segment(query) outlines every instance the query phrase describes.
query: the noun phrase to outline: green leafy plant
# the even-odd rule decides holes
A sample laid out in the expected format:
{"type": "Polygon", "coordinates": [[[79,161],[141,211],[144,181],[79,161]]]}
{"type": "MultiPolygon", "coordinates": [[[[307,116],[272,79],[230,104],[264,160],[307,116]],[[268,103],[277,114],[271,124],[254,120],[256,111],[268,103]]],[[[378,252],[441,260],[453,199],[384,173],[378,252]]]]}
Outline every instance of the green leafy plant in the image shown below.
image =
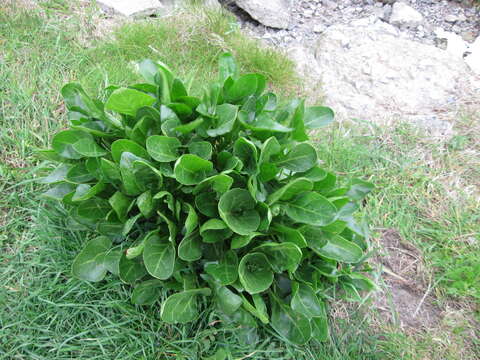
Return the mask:
{"type": "Polygon", "coordinates": [[[87,243],[73,262],[72,273],[78,278],[93,282],[102,281],[108,272],[117,275],[125,283],[134,285],[132,303],[150,306],[169,294],[161,305],[161,318],[168,323],[184,323],[196,320],[202,304],[213,304],[222,321],[239,324],[246,331],[251,331],[259,322],[270,325],[282,338],[300,345],[312,339],[325,340],[328,335],[326,301],[337,293],[351,299],[360,299],[360,292],[376,286],[363,272],[370,271],[367,262],[368,235],[366,226],[359,224],[354,216],[366,194],[372,190],[372,184],[356,178],[340,186],[335,174],[321,169],[315,148],[307,142],[309,130],[318,129],[332,122],[334,114],[330,108],[318,106],[306,107],[303,100],[292,100],[281,107],[275,94],[266,91],[266,78],[259,74],[239,75],[231,54],[223,54],[219,60],[219,80],[209,85],[202,97],[191,96],[189,88],[162,63],[145,60],[137,65],[146,82],[126,87],[107,87],[105,102],[90,98],[78,84],[67,84],[62,90],[71,126],[53,136],[52,149],[42,151],[43,156],[60,164],[41,180],[53,186],[44,194],[63,203],[75,223],[100,235],[87,243]]]}

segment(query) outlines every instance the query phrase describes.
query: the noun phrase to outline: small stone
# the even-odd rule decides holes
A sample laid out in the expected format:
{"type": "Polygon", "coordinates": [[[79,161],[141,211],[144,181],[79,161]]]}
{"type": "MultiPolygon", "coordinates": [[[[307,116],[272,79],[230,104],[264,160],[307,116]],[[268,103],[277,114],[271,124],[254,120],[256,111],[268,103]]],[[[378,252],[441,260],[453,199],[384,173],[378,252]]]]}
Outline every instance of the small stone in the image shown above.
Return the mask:
{"type": "Polygon", "coordinates": [[[316,33],[320,33],[324,31],[325,27],[323,25],[319,24],[318,24],[313,27],[313,31],[316,33]]]}
{"type": "Polygon", "coordinates": [[[392,8],[392,12],[390,18],[390,23],[397,26],[402,27],[409,27],[413,28],[419,25],[423,22],[423,18],[422,14],[408,5],[404,3],[400,2],[395,2],[392,8]]]}
{"type": "Polygon", "coordinates": [[[450,14],[446,16],[445,16],[444,20],[447,22],[452,23],[454,23],[458,21],[458,17],[456,15],[450,14]]]}

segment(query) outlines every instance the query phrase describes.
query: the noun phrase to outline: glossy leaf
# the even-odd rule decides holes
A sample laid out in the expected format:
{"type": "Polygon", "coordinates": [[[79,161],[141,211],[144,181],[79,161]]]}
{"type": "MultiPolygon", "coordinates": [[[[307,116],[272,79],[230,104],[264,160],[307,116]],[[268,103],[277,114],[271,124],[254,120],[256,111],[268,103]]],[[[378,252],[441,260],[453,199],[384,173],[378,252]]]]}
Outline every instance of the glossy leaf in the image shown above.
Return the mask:
{"type": "Polygon", "coordinates": [[[233,250],[228,250],[224,255],[218,263],[210,263],[205,266],[205,271],[210,275],[222,285],[229,285],[233,283],[237,280],[238,276],[238,258],[236,254],[233,250]]]}
{"type": "Polygon", "coordinates": [[[185,236],[181,241],[178,246],[178,257],[183,260],[188,261],[195,261],[201,258],[202,254],[201,243],[201,239],[197,231],[185,236]]]}
{"type": "Polygon", "coordinates": [[[310,169],[316,165],[317,161],[317,154],[315,149],[310,145],[306,143],[296,145],[282,160],[276,162],[276,165],[295,172],[304,172],[310,169]]]}
{"type": "Polygon", "coordinates": [[[248,235],[253,232],[256,231],[260,223],[260,217],[258,213],[255,209],[255,201],[247,190],[236,188],[237,189],[232,189],[222,195],[218,204],[218,209],[221,217],[232,231],[240,235],[248,235]]]}
{"type": "Polygon", "coordinates": [[[231,236],[232,232],[222,220],[216,219],[211,219],[206,222],[200,227],[200,234],[204,242],[209,243],[215,243],[226,239],[231,236]]]}
{"type": "Polygon", "coordinates": [[[293,243],[289,242],[281,243],[267,242],[253,249],[253,251],[262,253],[266,255],[269,263],[271,267],[275,272],[280,273],[286,270],[294,273],[300,263],[302,256],[302,252],[300,248],[293,243]]]}
{"type": "Polygon", "coordinates": [[[101,236],[89,241],[75,259],[72,265],[72,274],[76,277],[85,281],[96,282],[103,280],[107,272],[107,268],[104,263],[104,255],[110,248],[112,244],[109,238],[101,236]]]}
{"type": "Polygon", "coordinates": [[[324,197],[314,192],[306,192],[299,195],[292,201],[286,204],[286,214],[292,219],[298,222],[318,226],[324,226],[329,224],[335,220],[336,212],[335,206],[324,197]]]}
{"type": "Polygon", "coordinates": [[[127,139],[119,139],[112,143],[111,150],[112,156],[115,162],[119,163],[121,158],[122,153],[127,152],[131,153],[135,155],[140,158],[146,159],[150,158],[147,152],[143,147],[132,141],[127,139]]]}
{"type": "Polygon", "coordinates": [[[170,295],[162,305],[160,314],[163,321],[170,323],[186,323],[195,320],[198,316],[197,300],[196,297],[200,295],[207,296],[211,296],[211,290],[208,288],[204,288],[200,289],[194,289],[188,290],[170,295]]]}
{"type": "Polygon", "coordinates": [[[156,102],[155,98],[140,91],[128,88],[120,88],[112,92],[105,104],[105,109],[132,116],[135,116],[138,110],[143,107],[152,105],[156,102]]]}
{"type": "Polygon", "coordinates": [[[269,265],[267,257],[264,254],[257,252],[246,254],[240,261],[238,271],[240,282],[248,293],[253,294],[263,292],[269,288],[273,280],[273,273],[269,265]]]}
{"type": "Polygon", "coordinates": [[[158,280],[147,280],[137,285],[133,291],[131,300],[133,304],[140,305],[151,305],[159,299],[161,294],[162,282],[158,280]]]}
{"type": "Polygon", "coordinates": [[[317,129],[328,125],[333,122],[334,118],[334,113],[331,108],[320,106],[314,106],[306,108],[304,118],[305,126],[310,129],[317,129]]]}
{"type": "Polygon", "coordinates": [[[150,275],[161,280],[165,280],[172,276],[174,270],[175,260],[175,248],[173,244],[160,238],[159,236],[154,234],[146,239],[143,254],[143,258],[146,269],[150,275]]]}
{"type": "Polygon", "coordinates": [[[322,248],[318,249],[314,249],[318,254],[327,258],[348,263],[355,263],[360,261],[363,255],[362,249],[357,245],[349,241],[338,235],[329,238],[326,244],[322,248]]]}
{"type": "Polygon", "coordinates": [[[195,185],[197,184],[207,177],[209,173],[213,170],[213,165],[211,162],[201,158],[195,155],[189,154],[182,155],[176,162],[174,169],[175,176],[178,182],[184,185],[195,185]]]}
{"type": "Polygon", "coordinates": [[[179,149],[181,146],[181,142],[176,138],[164,136],[157,135],[153,135],[148,138],[146,142],[146,146],[148,154],[155,160],[161,162],[169,162],[177,160],[179,156],[179,149]]]}
{"type": "Polygon", "coordinates": [[[271,325],[277,333],[287,340],[298,345],[302,345],[306,343],[310,340],[312,332],[310,321],[305,316],[290,309],[286,304],[282,304],[279,299],[271,301],[272,310],[271,321],[271,325]]]}

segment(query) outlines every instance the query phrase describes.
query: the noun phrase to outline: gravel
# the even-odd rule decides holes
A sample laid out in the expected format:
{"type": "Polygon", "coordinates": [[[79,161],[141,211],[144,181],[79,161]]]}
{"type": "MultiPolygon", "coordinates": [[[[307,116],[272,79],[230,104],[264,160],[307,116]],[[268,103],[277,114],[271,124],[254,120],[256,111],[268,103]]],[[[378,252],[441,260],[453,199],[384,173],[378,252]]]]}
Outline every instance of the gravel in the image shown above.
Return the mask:
{"type": "MultiPolygon", "coordinates": [[[[372,21],[379,19],[388,22],[394,0],[294,0],[289,29],[283,30],[268,28],[252,19],[248,14],[236,6],[234,0],[219,0],[223,5],[237,16],[243,28],[253,36],[276,46],[287,47],[300,44],[307,45],[313,43],[330,25],[350,23],[355,20],[368,18],[372,21]]],[[[424,23],[416,27],[401,29],[404,36],[423,43],[435,45],[442,47],[446,46],[436,36],[434,32],[438,27],[461,36],[466,42],[473,42],[480,34],[480,6],[472,6],[471,0],[460,0],[454,1],[440,0],[402,0],[421,13],[424,17],[424,23]]]]}

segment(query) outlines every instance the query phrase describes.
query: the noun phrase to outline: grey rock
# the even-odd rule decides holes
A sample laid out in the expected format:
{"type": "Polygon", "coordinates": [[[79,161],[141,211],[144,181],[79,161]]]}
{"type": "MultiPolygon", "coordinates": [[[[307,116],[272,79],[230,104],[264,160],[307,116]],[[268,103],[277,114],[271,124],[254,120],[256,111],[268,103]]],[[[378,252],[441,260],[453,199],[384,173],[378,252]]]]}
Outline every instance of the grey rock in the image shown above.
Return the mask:
{"type": "Polygon", "coordinates": [[[150,15],[160,13],[165,10],[165,5],[158,0],[137,0],[133,1],[129,0],[97,0],[97,2],[101,8],[107,11],[111,11],[118,14],[126,16],[132,16],[137,17],[150,15]]]}
{"type": "Polygon", "coordinates": [[[394,25],[401,27],[415,27],[422,23],[424,19],[421,13],[416,10],[408,5],[402,2],[395,2],[392,7],[392,11],[389,22],[394,25]]]}
{"type": "Polygon", "coordinates": [[[480,89],[479,81],[470,71],[463,60],[434,46],[422,44],[399,36],[399,30],[384,22],[378,21],[373,24],[335,25],[325,31],[316,46],[314,60],[308,53],[308,49],[295,50],[295,57],[301,73],[308,74],[310,79],[316,76],[316,82],[321,83],[326,104],[335,109],[340,118],[357,118],[381,124],[396,119],[403,119],[425,128],[435,135],[447,135],[451,128],[445,121],[455,111],[454,107],[456,100],[468,98],[475,99],[480,89]]]}
{"type": "Polygon", "coordinates": [[[281,29],[288,28],[290,20],[290,16],[291,0],[236,0],[236,4],[256,20],[266,26],[281,29]]]}

